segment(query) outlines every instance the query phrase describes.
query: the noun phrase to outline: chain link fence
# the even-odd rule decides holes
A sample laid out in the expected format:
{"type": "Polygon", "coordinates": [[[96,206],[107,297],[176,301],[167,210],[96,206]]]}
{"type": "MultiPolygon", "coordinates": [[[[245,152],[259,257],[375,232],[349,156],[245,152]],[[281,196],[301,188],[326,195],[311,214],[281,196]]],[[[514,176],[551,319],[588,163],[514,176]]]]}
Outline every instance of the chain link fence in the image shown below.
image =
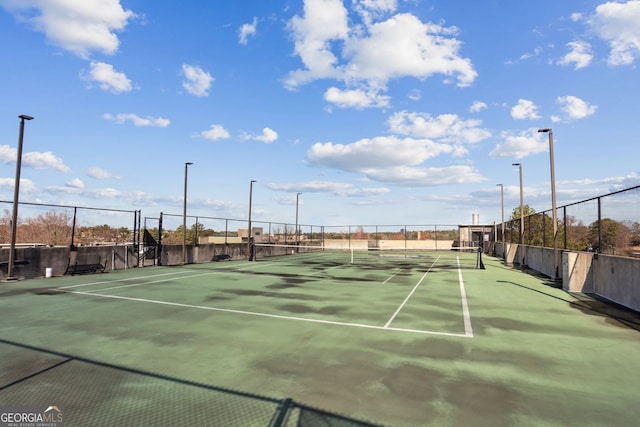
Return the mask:
{"type": "MultiPolygon", "coordinates": [[[[138,240],[139,220],[139,211],[130,211],[124,210],[21,202],[18,206],[15,241],[16,245],[24,247],[51,246],[84,246],[136,244],[138,240]]],[[[0,201],[0,246],[5,247],[10,244],[12,229],[12,212],[13,202],[5,201],[0,201]]]]}
{"type": "MultiPolygon", "coordinates": [[[[631,257],[640,257],[640,185],[630,188],[558,207],[556,211],[557,221],[557,244],[559,249],[582,251],[592,251],[607,254],[631,257]]],[[[522,239],[525,245],[553,248],[554,243],[553,234],[553,210],[549,210],[523,217],[522,239]]],[[[520,217],[505,221],[504,237],[501,233],[501,225],[496,226],[496,241],[504,241],[512,243],[520,243],[520,217]]]]}

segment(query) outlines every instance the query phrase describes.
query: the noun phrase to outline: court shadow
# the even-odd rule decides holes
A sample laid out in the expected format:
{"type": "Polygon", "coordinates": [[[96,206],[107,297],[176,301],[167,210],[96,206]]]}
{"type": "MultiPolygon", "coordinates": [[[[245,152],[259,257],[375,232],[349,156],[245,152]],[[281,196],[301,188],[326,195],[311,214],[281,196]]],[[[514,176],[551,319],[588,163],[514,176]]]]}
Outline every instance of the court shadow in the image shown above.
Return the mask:
{"type": "Polygon", "coordinates": [[[178,425],[246,425],[270,427],[287,425],[312,426],[374,427],[379,425],[302,404],[290,398],[275,398],[162,374],[110,363],[0,338],[0,351],[4,357],[0,361],[0,367],[14,374],[9,377],[0,376],[0,401],[22,401],[27,398],[37,401],[50,401],[53,395],[58,402],[65,402],[65,412],[73,413],[73,422],[78,425],[102,425],[107,419],[109,425],[127,425],[134,419],[136,425],[159,425],[169,420],[179,420],[178,425]]]}
{"type": "MultiPolygon", "coordinates": [[[[600,316],[604,318],[607,323],[616,326],[633,329],[640,332],[640,313],[594,294],[578,294],[572,293],[567,295],[577,299],[577,301],[572,300],[548,293],[542,290],[532,288],[515,282],[500,280],[496,282],[513,285],[552,298],[565,302],[572,308],[579,310],[585,314],[600,316]]],[[[544,282],[545,286],[556,287],[555,281],[551,285],[544,282]]]]}

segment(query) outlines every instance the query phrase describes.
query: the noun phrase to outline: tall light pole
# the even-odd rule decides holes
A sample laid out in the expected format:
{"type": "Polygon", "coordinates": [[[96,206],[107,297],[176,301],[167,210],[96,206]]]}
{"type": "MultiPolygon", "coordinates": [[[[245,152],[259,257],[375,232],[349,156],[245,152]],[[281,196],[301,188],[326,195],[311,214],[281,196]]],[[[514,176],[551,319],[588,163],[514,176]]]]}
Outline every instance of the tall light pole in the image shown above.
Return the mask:
{"type": "Polygon", "coordinates": [[[252,243],[252,223],[251,219],[252,209],[252,199],[253,183],[257,182],[257,180],[251,180],[250,183],[249,201],[248,224],[248,260],[253,262],[252,243]]]}
{"type": "Polygon", "coordinates": [[[21,167],[24,130],[25,121],[32,120],[33,117],[26,115],[17,116],[21,119],[20,124],[18,145],[16,161],[16,172],[14,188],[14,196],[11,227],[10,250],[8,264],[8,270],[6,280],[16,280],[17,278],[13,276],[15,257],[15,250],[17,227],[19,196],[19,190],[21,167]]]}
{"type": "MultiPolygon", "coordinates": [[[[504,188],[503,184],[498,184],[495,186],[499,186],[501,189],[501,240],[503,244],[504,242],[504,227],[505,229],[504,222],[504,188]]],[[[503,250],[504,252],[504,247],[503,250]]]]}
{"type": "Polygon", "coordinates": [[[302,193],[297,193],[296,196],[296,217],[295,219],[296,227],[295,231],[296,235],[296,245],[299,245],[299,227],[298,223],[299,201],[299,197],[301,194],[302,193]]]}
{"type": "Polygon", "coordinates": [[[183,231],[182,246],[183,264],[187,264],[186,253],[186,224],[187,202],[187,188],[188,166],[194,164],[191,162],[185,162],[184,181],[184,192],[183,215],[183,231]]]}
{"type": "Polygon", "coordinates": [[[554,268],[554,279],[559,278],[559,263],[557,227],[556,197],[554,153],[553,142],[553,132],[551,128],[538,129],[538,133],[548,133],[550,160],[551,187],[552,207],[553,231],[554,268]]]}
{"type": "Polygon", "coordinates": [[[523,184],[522,167],[522,163],[514,163],[511,165],[519,167],[519,172],[520,194],[520,231],[519,229],[520,235],[520,250],[523,257],[523,265],[524,263],[524,214],[523,191],[523,184]]]}

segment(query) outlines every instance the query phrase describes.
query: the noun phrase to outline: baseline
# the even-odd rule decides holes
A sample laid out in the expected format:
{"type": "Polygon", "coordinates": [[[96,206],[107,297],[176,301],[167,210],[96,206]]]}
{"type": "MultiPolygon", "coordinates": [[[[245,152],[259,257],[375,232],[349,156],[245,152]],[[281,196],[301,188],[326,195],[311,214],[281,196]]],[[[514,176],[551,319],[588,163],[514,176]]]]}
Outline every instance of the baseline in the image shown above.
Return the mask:
{"type": "Polygon", "coordinates": [[[69,291],[69,293],[94,297],[106,298],[162,305],[212,311],[270,318],[285,320],[340,326],[360,328],[376,330],[401,332],[418,334],[468,338],[471,336],[465,334],[420,330],[414,329],[389,327],[357,323],[344,322],[321,319],[317,319],[282,315],[223,308],[203,306],[166,301],[141,298],[128,297],[79,291],[69,291]]]}

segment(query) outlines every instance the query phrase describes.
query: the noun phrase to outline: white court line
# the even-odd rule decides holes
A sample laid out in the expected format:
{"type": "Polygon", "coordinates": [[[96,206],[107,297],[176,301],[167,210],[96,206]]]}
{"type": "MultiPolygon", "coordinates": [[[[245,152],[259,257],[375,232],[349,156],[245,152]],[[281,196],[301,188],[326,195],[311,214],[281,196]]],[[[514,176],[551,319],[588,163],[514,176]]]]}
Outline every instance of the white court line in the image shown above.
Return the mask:
{"type": "Polygon", "coordinates": [[[395,274],[392,275],[387,278],[387,279],[382,282],[382,284],[385,284],[397,275],[395,274]]]}
{"type": "Polygon", "coordinates": [[[457,257],[458,273],[462,303],[463,315],[464,324],[465,332],[465,336],[473,337],[473,333],[470,316],[468,304],[466,296],[466,291],[464,286],[464,282],[460,265],[460,261],[457,257]]]}
{"type": "MultiPolygon", "coordinates": [[[[462,302],[463,319],[465,332],[464,336],[466,337],[473,338],[473,332],[467,298],[466,297],[466,293],[459,257],[457,257],[458,274],[461,298],[462,302]]],[[[439,259],[439,256],[424,274],[400,306],[385,325],[384,328],[388,328],[391,323],[410,299],[412,295],[428,274],[439,259]]]]}
{"type": "MultiPolygon", "coordinates": [[[[97,290],[87,291],[87,293],[100,292],[108,290],[118,289],[122,288],[138,286],[143,286],[151,284],[165,282],[173,279],[159,279],[161,280],[148,281],[148,282],[125,285],[116,286],[98,289],[97,290]]],[[[184,275],[179,277],[180,280],[190,278],[216,274],[223,273],[243,274],[240,271],[218,270],[215,271],[209,271],[196,274],[184,275]]],[[[198,271],[200,270],[190,269],[186,271],[198,271]]],[[[270,264],[264,264],[265,266],[270,264]]],[[[154,277],[153,275],[148,277],[154,277]]]]}
{"type": "MultiPolygon", "coordinates": [[[[109,280],[59,287],[55,289],[69,289],[79,287],[93,286],[97,285],[108,284],[160,277],[165,276],[182,275],[179,279],[199,276],[211,274],[228,273],[238,273],[240,269],[236,270],[224,270],[221,266],[221,268],[211,271],[194,275],[185,275],[185,271],[201,271],[196,269],[187,269],[166,273],[136,277],[112,280],[109,280]]],[[[124,285],[115,287],[103,288],[98,290],[90,291],[91,292],[97,292],[105,290],[127,287],[140,286],[153,283],[159,283],[165,281],[172,280],[169,278],[162,280],[155,280],[151,282],[137,283],[129,285],[124,285]]],[[[246,268],[241,268],[241,270],[246,270],[255,267],[251,265],[246,268]]],[[[262,264],[262,266],[268,266],[276,263],[270,263],[268,264],[262,264]]]]}
{"type": "Polygon", "coordinates": [[[411,333],[465,338],[470,336],[465,334],[461,334],[400,328],[386,327],[365,324],[344,322],[319,319],[306,318],[281,315],[230,309],[194,305],[140,298],[125,297],[121,296],[97,294],[89,292],[77,291],[68,291],[70,293],[95,297],[118,299],[123,300],[156,304],[179,307],[191,308],[212,311],[264,317],[279,319],[341,326],[345,326],[369,329],[402,332],[411,333]]]}
{"type": "Polygon", "coordinates": [[[387,322],[384,327],[387,328],[397,316],[402,309],[406,304],[416,290],[426,277],[440,257],[439,255],[429,268],[423,275],[396,311],[387,322]]]}
{"type": "MultiPolygon", "coordinates": [[[[150,285],[151,284],[165,282],[174,279],[168,278],[163,278],[165,279],[160,279],[146,282],[142,283],[137,283],[110,287],[104,288],[88,291],[86,293],[100,292],[109,290],[125,288],[130,287],[150,285]]],[[[180,280],[190,278],[215,274],[217,273],[211,272],[204,273],[189,275],[184,275],[179,277],[180,280]]]]}
{"type": "Polygon", "coordinates": [[[59,287],[56,289],[69,289],[79,287],[91,286],[103,284],[107,284],[137,280],[156,277],[163,276],[182,274],[181,272],[172,272],[170,273],[166,273],[155,275],[128,278],[113,280],[108,280],[96,282],[92,282],[80,284],[59,287]]]}

